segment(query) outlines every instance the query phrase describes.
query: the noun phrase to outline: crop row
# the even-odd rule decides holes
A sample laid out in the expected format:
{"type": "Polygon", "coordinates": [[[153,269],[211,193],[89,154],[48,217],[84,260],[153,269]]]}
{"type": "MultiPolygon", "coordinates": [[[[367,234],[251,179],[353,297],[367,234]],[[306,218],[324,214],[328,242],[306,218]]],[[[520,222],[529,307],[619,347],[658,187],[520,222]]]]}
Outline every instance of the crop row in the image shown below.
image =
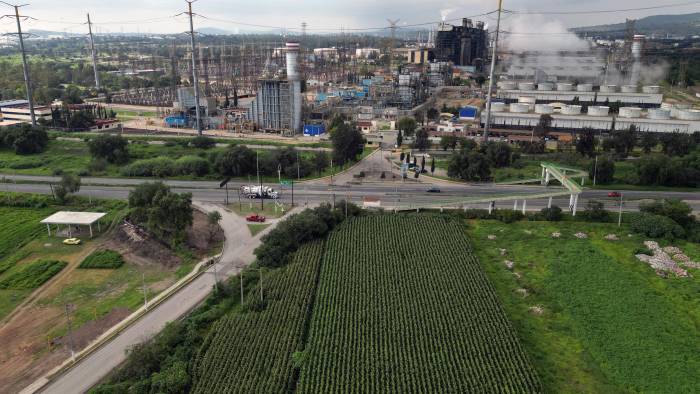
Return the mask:
{"type": "Polygon", "coordinates": [[[461,224],[437,217],[423,216],[384,215],[364,217],[352,221],[329,237],[321,271],[306,350],[310,357],[301,370],[298,391],[303,393],[338,392],[490,392],[515,393],[542,391],[539,380],[499,302],[492,286],[474,257],[461,224]]]}

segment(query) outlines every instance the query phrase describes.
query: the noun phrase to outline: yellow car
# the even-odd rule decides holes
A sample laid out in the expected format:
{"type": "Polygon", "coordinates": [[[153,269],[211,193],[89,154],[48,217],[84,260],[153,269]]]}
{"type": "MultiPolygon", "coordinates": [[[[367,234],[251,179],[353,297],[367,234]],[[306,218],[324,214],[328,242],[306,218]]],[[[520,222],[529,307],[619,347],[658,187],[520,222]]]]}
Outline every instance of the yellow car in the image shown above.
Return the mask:
{"type": "Polygon", "coordinates": [[[69,245],[79,245],[81,242],[81,240],[77,238],[68,238],[63,241],[64,244],[69,245]]]}

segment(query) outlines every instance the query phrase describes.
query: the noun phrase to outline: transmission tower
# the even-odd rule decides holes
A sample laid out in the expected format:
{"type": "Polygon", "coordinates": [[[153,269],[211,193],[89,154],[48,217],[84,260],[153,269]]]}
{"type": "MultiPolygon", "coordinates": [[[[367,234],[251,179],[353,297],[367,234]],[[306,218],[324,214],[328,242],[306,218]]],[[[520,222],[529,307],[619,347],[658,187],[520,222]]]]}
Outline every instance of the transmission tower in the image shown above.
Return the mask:
{"type": "Polygon", "coordinates": [[[26,53],[24,45],[24,36],[21,27],[21,19],[28,20],[30,17],[19,15],[19,8],[26,6],[29,4],[15,5],[0,1],[0,3],[13,7],[15,11],[14,15],[5,15],[0,18],[8,17],[9,18],[15,18],[17,25],[17,33],[8,33],[8,35],[17,35],[19,39],[20,48],[23,67],[23,71],[28,104],[29,105],[30,115],[32,126],[37,126],[35,114],[29,69],[26,57],[26,53]]]}
{"type": "Polygon", "coordinates": [[[95,85],[97,90],[100,90],[101,86],[100,76],[98,72],[97,55],[94,42],[94,38],[92,30],[92,25],[89,12],[87,15],[87,22],[89,30],[89,37],[90,41],[91,53],[93,64],[95,80],[95,85]]]}
{"type": "Polygon", "coordinates": [[[197,70],[197,52],[195,38],[195,33],[193,23],[193,16],[195,15],[192,10],[192,5],[196,0],[186,0],[188,7],[188,11],[183,14],[189,15],[190,32],[189,30],[191,44],[192,64],[192,72],[195,101],[196,119],[196,126],[199,135],[202,135],[202,125],[200,111],[200,101],[199,82],[197,70]]]}
{"type": "Polygon", "coordinates": [[[396,36],[396,32],[397,26],[400,21],[400,19],[393,20],[387,19],[389,23],[389,27],[391,31],[391,36],[389,52],[389,69],[390,73],[393,68],[394,52],[396,36]]]}

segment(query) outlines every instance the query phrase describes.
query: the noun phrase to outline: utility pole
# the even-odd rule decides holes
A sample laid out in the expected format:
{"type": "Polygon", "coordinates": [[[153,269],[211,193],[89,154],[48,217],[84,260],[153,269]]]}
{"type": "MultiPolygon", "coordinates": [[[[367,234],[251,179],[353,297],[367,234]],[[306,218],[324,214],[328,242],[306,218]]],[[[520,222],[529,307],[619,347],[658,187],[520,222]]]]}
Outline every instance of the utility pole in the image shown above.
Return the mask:
{"type": "Polygon", "coordinates": [[[200,111],[200,95],[198,83],[199,82],[197,70],[197,55],[195,37],[195,33],[193,25],[193,16],[195,15],[192,10],[192,5],[196,0],[186,0],[188,7],[188,12],[184,13],[189,16],[190,32],[189,30],[191,44],[192,66],[192,74],[196,109],[196,125],[198,133],[201,137],[202,133],[202,125],[200,111]]]}
{"type": "Polygon", "coordinates": [[[147,289],[145,285],[145,273],[142,273],[142,285],[144,301],[144,307],[147,307],[148,303],[147,294],[147,289]]]}
{"type": "Polygon", "coordinates": [[[95,85],[97,90],[100,90],[101,86],[100,75],[99,77],[98,69],[97,56],[94,42],[94,38],[92,30],[92,25],[89,12],[87,15],[87,22],[89,30],[89,34],[91,50],[91,53],[93,64],[95,80],[95,85]]]}
{"type": "Polygon", "coordinates": [[[596,184],[597,172],[598,159],[598,155],[596,154],[594,167],[593,182],[593,186],[597,185],[596,184]]]}
{"type": "Polygon", "coordinates": [[[492,114],[491,115],[492,98],[495,75],[495,69],[500,28],[500,24],[502,11],[502,4],[503,0],[499,0],[498,12],[496,28],[492,51],[492,57],[491,61],[489,83],[487,95],[487,102],[486,109],[487,115],[484,128],[484,134],[483,138],[484,142],[488,142],[488,137],[492,114]]]}
{"type": "Polygon", "coordinates": [[[67,320],[68,338],[68,342],[69,350],[71,354],[71,358],[75,360],[74,342],[73,344],[72,328],[70,316],[71,308],[71,304],[66,304],[65,307],[65,311],[67,320]]]}
{"type": "Polygon", "coordinates": [[[620,197],[619,212],[618,223],[618,227],[621,227],[622,218],[623,202],[623,195],[621,192],[620,197]]]}
{"type": "Polygon", "coordinates": [[[262,180],[260,176],[259,163],[259,153],[260,152],[256,151],[256,168],[258,180],[258,183],[260,187],[260,195],[259,195],[261,203],[261,211],[264,211],[264,197],[263,189],[262,180]]]}
{"type": "Polygon", "coordinates": [[[15,18],[17,26],[17,33],[9,33],[18,35],[19,40],[21,55],[23,66],[23,71],[28,104],[29,105],[30,115],[32,126],[36,126],[37,125],[36,121],[31,83],[29,69],[26,57],[26,54],[20,20],[21,18],[28,19],[29,17],[19,15],[19,8],[26,6],[29,4],[15,5],[2,1],[0,3],[13,7],[15,11],[14,15],[4,15],[3,17],[15,18]]]}

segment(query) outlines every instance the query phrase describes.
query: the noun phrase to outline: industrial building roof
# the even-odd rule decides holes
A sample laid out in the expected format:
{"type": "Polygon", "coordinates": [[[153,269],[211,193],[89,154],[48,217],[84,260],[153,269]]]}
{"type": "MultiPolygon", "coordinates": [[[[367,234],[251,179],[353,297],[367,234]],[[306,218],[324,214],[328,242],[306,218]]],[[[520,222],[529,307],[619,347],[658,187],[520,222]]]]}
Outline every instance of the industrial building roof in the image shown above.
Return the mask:
{"type": "Polygon", "coordinates": [[[27,100],[23,100],[19,99],[21,100],[10,100],[0,101],[0,108],[7,107],[17,106],[21,105],[25,105],[29,104],[27,100]]]}
{"type": "Polygon", "coordinates": [[[46,224],[82,225],[90,225],[96,222],[103,217],[106,216],[106,213],[88,212],[80,212],[60,211],[52,215],[41,221],[41,223],[46,224]]]}

